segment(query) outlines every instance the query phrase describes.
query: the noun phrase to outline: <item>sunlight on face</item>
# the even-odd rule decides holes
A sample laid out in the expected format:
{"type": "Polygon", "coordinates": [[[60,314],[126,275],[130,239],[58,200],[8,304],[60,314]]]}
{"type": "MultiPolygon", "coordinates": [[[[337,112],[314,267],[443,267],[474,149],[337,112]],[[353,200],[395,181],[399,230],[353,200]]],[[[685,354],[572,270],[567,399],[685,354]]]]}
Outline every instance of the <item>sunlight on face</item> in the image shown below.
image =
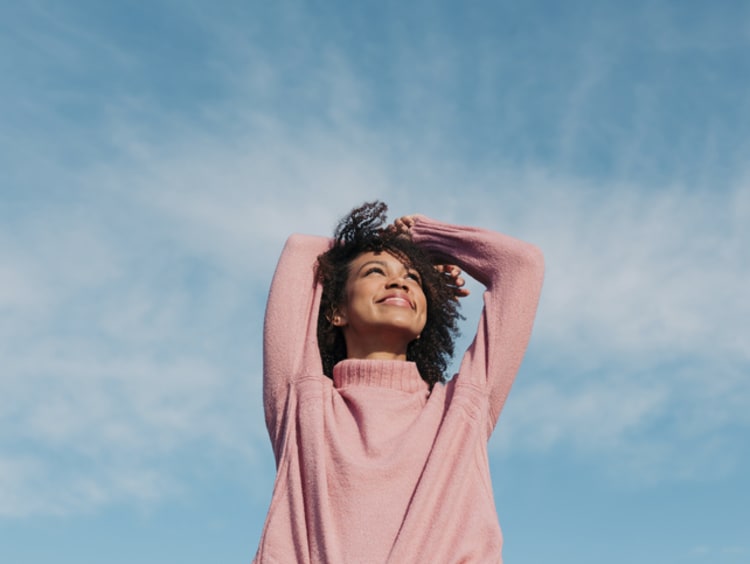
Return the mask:
{"type": "Polygon", "coordinates": [[[416,270],[404,264],[401,259],[387,252],[365,252],[352,261],[345,292],[344,304],[340,308],[339,325],[343,328],[349,358],[371,358],[375,354],[380,357],[405,358],[406,350],[409,343],[419,336],[425,325],[427,316],[427,305],[420,275],[416,270]]]}

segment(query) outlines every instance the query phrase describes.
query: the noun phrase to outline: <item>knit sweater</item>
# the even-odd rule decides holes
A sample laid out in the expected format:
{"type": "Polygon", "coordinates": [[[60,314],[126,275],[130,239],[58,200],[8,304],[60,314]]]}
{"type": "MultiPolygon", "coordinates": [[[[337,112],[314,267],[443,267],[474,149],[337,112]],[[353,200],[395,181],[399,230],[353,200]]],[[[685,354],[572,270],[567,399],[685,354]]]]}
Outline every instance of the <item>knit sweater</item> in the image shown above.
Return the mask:
{"type": "Polygon", "coordinates": [[[446,384],[436,384],[431,392],[412,361],[346,359],[335,366],[332,380],[323,374],[316,333],[321,290],[314,280],[315,258],[330,247],[329,239],[294,234],[288,239],[275,272],[267,305],[264,332],[264,400],[266,421],[276,459],[277,477],[268,514],[254,563],[412,563],[501,562],[502,537],[493,498],[486,446],[524,354],[530,336],[543,277],[543,258],[537,247],[495,232],[446,224],[417,215],[411,238],[440,262],[455,264],[485,286],[484,307],[476,336],[464,356],[458,373],[446,384]]]}

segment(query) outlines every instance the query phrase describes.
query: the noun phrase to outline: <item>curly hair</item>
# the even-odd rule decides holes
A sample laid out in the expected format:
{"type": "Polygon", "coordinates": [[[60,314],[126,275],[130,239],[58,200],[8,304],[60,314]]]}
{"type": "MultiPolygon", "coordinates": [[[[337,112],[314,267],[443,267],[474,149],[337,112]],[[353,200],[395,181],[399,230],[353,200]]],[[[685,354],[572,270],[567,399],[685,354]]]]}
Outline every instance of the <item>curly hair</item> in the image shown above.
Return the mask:
{"type": "Polygon", "coordinates": [[[323,288],[318,318],[317,335],[324,373],[332,378],[334,364],[348,357],[342,328],[332,325],[331,320],[337,307],[343,303],[351,262],[364,252],[387,252],[397,257],[409,267],[419,272],[427,305],[427,321],[419,339],[414,340],[407,346],[407,360],[415,362],[422,379],[426,381],[431,390],[435,383],[445,381],[445,371],[454,351],[454,342],[459,333],[458,322],[462,317],[453,290],[449,285],[447,277],[438,272],[431,257],[407,236],[388,228],[386,221],[387,205],[376,200],[354,209],[340,221],[334,233],[334,241],[332,247],[317,258],[316,278],[323,288]]]}

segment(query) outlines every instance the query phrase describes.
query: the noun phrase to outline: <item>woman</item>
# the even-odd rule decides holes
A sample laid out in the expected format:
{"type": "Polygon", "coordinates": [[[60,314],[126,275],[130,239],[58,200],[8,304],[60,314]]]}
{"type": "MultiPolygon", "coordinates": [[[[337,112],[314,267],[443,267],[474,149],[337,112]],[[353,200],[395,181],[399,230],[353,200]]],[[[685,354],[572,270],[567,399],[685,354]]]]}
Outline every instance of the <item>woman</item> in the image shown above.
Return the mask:
{"type": "Polygon", "coordinates": [[[530,335],[543,277],[543,258],[538,248],[493,231],[449,225],[420,216],[406,216],[385,227],[385,204],[375,202],[356,209],[338,225],[334,240],[298,235],[290,236],[279,261],[268,300],[264,338],[264,397],[266,420],[276,459],[277,475],[271,504],[255,562],[407,563],[416,562],[501,562],[502,537],[494,505],[487,456],[487,444],[524,353],[530,335]],[[460,268],[486,287],[478,333],[463,359],[458,374],[446,384],[442,373],[452,352],[458,314],[455,298],[465,295],[460,268]]]}

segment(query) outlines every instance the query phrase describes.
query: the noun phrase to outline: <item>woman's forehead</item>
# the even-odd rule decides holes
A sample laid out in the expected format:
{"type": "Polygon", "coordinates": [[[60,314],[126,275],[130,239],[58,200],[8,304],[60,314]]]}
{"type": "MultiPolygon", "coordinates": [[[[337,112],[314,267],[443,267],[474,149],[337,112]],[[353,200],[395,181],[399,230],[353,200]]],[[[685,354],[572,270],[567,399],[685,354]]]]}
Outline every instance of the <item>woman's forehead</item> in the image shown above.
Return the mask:
{"type": "Polygon", "coordinates": [[[407,256],[399,254],[390,250],[384,250],[382,251],[367,251],[360,254],[352,261],[351,265],[355,268],[366,264],[370,262],[376,262],[388,265],[399,265],[408,268],[413,268],[411,262],[407,256]]]}

